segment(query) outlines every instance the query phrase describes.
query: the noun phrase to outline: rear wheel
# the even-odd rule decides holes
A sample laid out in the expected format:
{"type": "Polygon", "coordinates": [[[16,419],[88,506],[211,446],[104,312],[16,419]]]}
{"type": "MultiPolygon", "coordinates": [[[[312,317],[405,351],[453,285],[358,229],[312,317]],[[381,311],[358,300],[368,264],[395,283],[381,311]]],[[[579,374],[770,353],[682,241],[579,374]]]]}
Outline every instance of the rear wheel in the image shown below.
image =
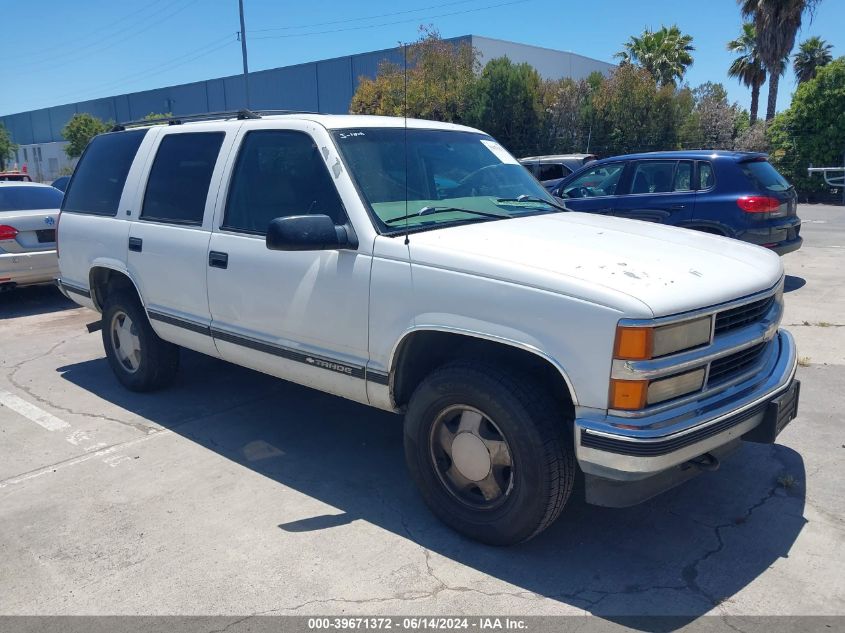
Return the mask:
{"type": "Polygon", "coordinates": [[[550,525],[559,515],[571,492],[576,470],[569,437],[571,428],[553,399],[527,381],[487,364],[460,360],[436,370],[421,383],[412,396],[405,421],[405,450],[408,467],[428,506],[443,521],[464,535],[489,544],[508,545],[530,539],[550,525]]]}
{"type": "Polygon", "coordinates": [[[165,386],[172,381],[178,369],[179,357],[179,347],[159,338],[150,325],[141,303],[133,293],[119,292],[108,298],[102,317],[102,338],[108,361],[118,380],[128,389],[141,392],[154,390],[165,386]]]}

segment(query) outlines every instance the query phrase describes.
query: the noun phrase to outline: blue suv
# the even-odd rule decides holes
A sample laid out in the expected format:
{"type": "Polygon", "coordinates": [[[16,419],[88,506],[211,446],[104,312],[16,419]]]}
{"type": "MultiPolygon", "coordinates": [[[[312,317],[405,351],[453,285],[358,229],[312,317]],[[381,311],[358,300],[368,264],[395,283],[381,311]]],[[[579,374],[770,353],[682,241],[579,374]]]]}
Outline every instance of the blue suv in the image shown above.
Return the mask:
{"type": "Polygon", "coordinates": [[[593,162],[560,180],[546,185],[553,195],[565,200],[566,206],[574,211],[598,213],[662,223],[730,237],[766,247],[782,255],[800,249],[802,242],[800,235],[801,220],[796,216],[797,196],[795,190],[768,161],[765,154],[727,151],[700,150],[645,153],[612,157],[593,162]]]}

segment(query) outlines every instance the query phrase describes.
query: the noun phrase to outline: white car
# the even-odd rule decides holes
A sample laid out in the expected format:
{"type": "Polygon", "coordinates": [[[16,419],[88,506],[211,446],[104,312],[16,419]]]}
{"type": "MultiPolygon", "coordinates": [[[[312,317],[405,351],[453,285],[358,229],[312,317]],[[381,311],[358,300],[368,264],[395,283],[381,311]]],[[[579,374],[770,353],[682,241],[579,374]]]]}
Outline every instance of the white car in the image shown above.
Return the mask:
{"type": "Polygon", "coordinates": [[[636,503],[717,465],[742,439],[770,442],[797,413],[796,351],[791,335],[778,329],[784,301],[781,258],[765,249],[700,233],[629,220],[566,212],[510,154],[484,132],[456,125],[394,118],[300,114],[264,116],[244,112],[221,119],[186,118],[167,125],[130,124],[94,139],[82,157],[64,200],[59,231],[61,287],[75,301],[100,313],[107,359],[121,384],[141,392],[165,386],[177,371],[180,346],[404,416],[406,463],[426,502],[441,519],[464,534],[489,543],[508,544],[532,538],[555,520],[569,497],[578,468],[584,473],[587,501],[612,507],[636,503]]]}
{"type": "Polygon", "coordinates": [[[50,186],[31,182],[0,181],[0,291],[32,284],[51,282],[58,276],[58,265],[56,249],[56,228],[62,197],[62,192],[50,186]]]}

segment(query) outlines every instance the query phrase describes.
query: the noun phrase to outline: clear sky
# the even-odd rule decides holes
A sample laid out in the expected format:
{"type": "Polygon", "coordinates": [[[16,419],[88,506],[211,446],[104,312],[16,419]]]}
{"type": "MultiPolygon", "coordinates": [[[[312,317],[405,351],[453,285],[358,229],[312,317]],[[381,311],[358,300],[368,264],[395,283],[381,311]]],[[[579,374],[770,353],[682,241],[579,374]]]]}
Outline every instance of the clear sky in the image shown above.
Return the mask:
{"type": "MultiPolygon", "coordinates": [[[[747,108],[749,91],[725,75],[731,59],[724,43],[738,34],[741,20],[735,0],[445,0],[391,0],[292,2],[277,0],[244,0],[251,71],[391,47],[400,41],[414,41],[420,24],[433,24],[444,37],[473,34],[579,53],[609,62],[629,36],[650,27],[675,24],[694,37],[695,62],[686,79],[693,86],[708,80],[724,82],[731,98],[747,108]]],[[[0,67],[0,115],[9,113],[238,73],[241,69],[240,47],[234,35],[239,29],[237,0],[144,0],[133,2],[113,0],[4,0],[2,4],[3,25],[2,60],[0,67]]],[[[817,34],[833,44],[835,56],[845,55],[845,0],[822,0],[812,21],[806,19],[798,40],[817,34]]],[[[781,82],[778,109],[787,107],[796,82],[790,70],[781,82]]],[[[765,87],[760,108],[765,111],[765,87]]]]}

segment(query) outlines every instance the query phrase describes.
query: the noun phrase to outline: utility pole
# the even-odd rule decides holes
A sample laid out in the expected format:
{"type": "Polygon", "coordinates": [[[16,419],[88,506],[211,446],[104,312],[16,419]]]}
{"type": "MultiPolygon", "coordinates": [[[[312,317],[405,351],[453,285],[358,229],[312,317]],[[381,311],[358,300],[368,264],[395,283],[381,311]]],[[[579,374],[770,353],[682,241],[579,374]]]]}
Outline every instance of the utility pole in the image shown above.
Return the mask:
{"type": "Polygon", "coordinates": [[[241,43],[243,66],[243,71],[245,95],[246,107],[248,110],[250,107],[250,99],[247,52],[247,43],[245,26],[243,0],[239,0],[240,27],[239,38],[241,43]]]}

